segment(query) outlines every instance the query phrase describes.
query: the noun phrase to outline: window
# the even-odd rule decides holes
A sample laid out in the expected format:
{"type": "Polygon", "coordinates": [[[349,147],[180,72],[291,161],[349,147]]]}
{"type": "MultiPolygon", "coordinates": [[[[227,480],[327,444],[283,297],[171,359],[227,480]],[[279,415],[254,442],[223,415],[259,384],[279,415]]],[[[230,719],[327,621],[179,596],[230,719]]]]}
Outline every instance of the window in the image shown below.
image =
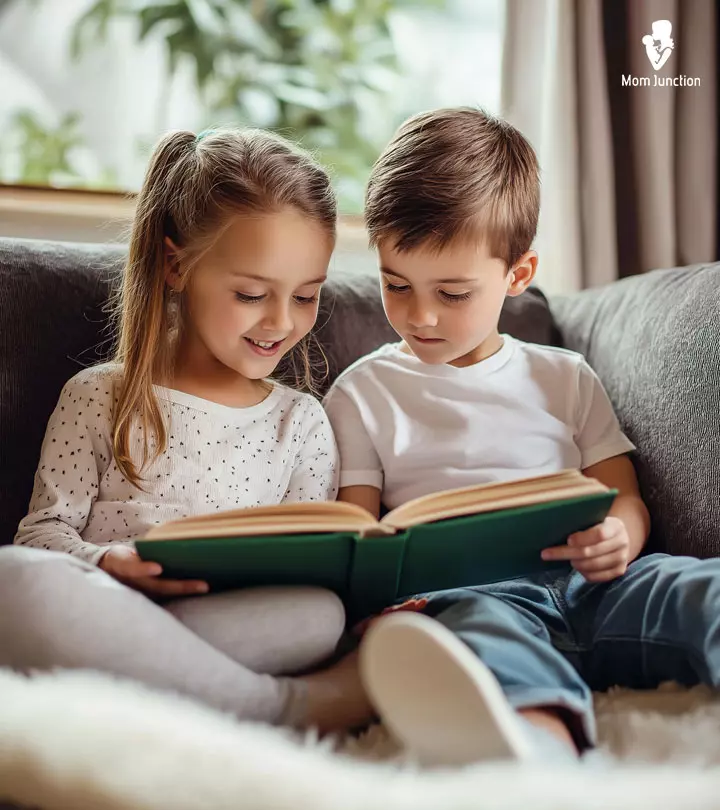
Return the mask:
{"type": "Polygon", "coordinates": [[[377,154],[402,119],[415,112],[437,106],[476,104],[496,112],[499,100],[502,0],[251,0],[62,0],[0,0],[0,122],[4,134],[0,147],[0,182],[129,191],[139,188],[151,145],[162,131],[175,128],[198,130],[221,122],[274,128],[313,150],[334,173],[343,213],[360,213],[366,176],[377,154]]]}

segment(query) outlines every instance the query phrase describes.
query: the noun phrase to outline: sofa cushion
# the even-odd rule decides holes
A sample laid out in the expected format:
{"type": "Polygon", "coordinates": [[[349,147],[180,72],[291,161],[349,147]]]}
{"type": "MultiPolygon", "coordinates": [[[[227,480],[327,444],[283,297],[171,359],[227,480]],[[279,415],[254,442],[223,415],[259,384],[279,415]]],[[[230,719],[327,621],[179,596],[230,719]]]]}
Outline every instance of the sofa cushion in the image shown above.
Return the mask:
{"type": "Polygon", "coordinates": [[[113,344],[107,330],[107,315],[102,310],[110,289],[110,281],[122,261],[122,249],[116,248],[0,240],[0,543],[11,541],[18,523],[27,510],[34,474],[47,421],[65,382],[78,371],[103,359],[113,344]]]}
{"type": "MultiPolygon", "coordinates": [[[[0,239],[0,543],[11,542],[19,521],[26,512],[45,427],[64,383],[82,368],[104,360],[112,350],[113,340],[109,331],[105,303],[120,275],[126,252],[122,246],[76,244],[0,239]]],[[[329,375],[318,387],[323,393],[338,373],[357,358],[385,342],[397,339],[382,311],[376,267],[371,254],[338,254],[334,257],[328,284],[322,295],[316,334],[329,366],[329,375]]],[[[520,338],[545,343],[557,342],[557,335],[545,297],[536,289],[516,299],[509,299],[502,316],[501,328],[520,338]]],[[[323,366],[319,352],[315,357],[317,367],[323,366]]]]}
{"type": "Polygon", "coordinates": [[[603,381],[625,431],[638,448],[634,458],[643,496],[651,513],[653,523],[650,548],[676,554],[688,554],[703,557],[720,555],[720,264],[657,271],[623,280],[601,289],[585,291],[574,296],[551,300],[551,307],[568,348],[582,352],[603,381]]]}

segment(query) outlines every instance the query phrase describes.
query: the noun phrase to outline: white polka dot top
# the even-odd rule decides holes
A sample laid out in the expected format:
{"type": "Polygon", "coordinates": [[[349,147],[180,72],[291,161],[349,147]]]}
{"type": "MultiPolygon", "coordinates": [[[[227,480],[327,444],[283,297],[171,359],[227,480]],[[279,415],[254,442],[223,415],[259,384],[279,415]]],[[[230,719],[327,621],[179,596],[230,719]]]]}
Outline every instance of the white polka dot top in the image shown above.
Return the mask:
{"type": "MultiPolygon", "coordinates": [[[[314,398],[276,383],[264,401],[248,408],[232,408],[182,392],[156,386],[155,391],[168,423],[168,444],[164,453],[142,472],[145,492],[137,488],[124,477],[112,458],[111,409],[114,402],[113,383],[121,372],[121,366],[108,363],[83,370],[66,383],[47,427],[27,516],[20,523],[14,543],[67,552],[97,564],[109,543],[128,542],[144,535],[151,526],[186,516],[284,502],[334,499],[337,492],[338,454],[329,422],[320,404],[314,398]]],[[[142,459],[142,427],[134,425],[130,446],[137,448],[136,463],[142,459]]]]}

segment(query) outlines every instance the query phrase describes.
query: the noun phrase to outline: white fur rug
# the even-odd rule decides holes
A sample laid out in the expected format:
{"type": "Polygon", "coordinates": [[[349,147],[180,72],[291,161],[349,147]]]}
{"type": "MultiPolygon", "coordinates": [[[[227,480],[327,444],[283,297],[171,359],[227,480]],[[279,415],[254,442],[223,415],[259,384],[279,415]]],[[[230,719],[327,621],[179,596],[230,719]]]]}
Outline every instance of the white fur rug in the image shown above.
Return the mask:
{"type": "Polygon", "coordinates": [[[669,687],[650,693],[617,692],[598,697],[597,706],[603,746],[579,765],[481,765],[459,770],[419,772],[397,760],[395,747],[377,726],[362,738],[341,744],[342,754],[312,739],[299,740],[283,732],[258,725],[242,724],[191,702],[95,674],[67,672],[28,679],[0,669],[0,799],[49,810],[299,810],[416,810],[423,808],[503,810],[624,810],[660,809],[701,810],[720,807],[720,699],[702,688],[685,691],[669,687]]]}

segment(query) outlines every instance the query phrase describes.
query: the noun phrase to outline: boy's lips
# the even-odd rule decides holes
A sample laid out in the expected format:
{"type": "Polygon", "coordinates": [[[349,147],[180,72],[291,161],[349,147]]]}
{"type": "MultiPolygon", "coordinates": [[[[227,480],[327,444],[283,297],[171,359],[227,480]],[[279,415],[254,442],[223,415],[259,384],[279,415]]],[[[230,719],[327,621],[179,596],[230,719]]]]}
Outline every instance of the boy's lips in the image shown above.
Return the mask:
{"type": "Polygon", "coordinates": [[[422,344],[428,344],[428,345],[437,343],[444,342],[444,339],[438,338],[423,338],[416,335],[411,335],[412,338],[422,344]]]}

